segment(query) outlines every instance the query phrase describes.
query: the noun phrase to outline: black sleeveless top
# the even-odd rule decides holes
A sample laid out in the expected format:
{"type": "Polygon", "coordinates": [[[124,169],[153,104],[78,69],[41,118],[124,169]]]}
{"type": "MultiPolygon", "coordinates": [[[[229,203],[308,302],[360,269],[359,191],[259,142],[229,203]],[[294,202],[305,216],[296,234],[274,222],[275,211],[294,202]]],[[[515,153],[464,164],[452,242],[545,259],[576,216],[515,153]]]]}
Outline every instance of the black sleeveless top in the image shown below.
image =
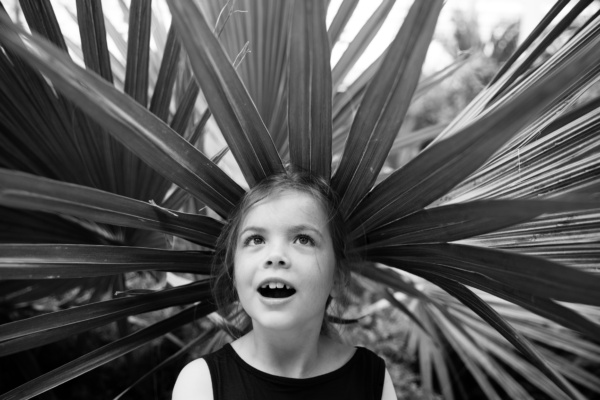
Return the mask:
{"type": "Polygon", "coordinates": [[[230,344],[226,344],[223,348],[204,357],[210,372],[213,389],[214,400],[257,400],[276,399],[280,400],[305,399],[317,400],[322,399],[340,399],[381,400],[385,373],[385,362],[378,356],[366,348],[357,347],[355,353],[347,363],[335,371],[314,377],[302,379],[283,377],[272,375],[259,370],[246,363],[235,351],[230,344]]]}

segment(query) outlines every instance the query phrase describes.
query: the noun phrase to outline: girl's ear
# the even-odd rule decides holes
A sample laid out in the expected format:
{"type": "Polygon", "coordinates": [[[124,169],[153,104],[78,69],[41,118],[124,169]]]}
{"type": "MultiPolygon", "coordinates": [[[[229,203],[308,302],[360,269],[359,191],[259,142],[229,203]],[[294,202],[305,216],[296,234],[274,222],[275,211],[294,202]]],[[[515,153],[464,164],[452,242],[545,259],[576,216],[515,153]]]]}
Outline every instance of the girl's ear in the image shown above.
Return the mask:
{"type": "Polygon", "coordinates": [[[349,277],[349,272],[345,270],[338,265],[335,270],[334,277],[333,286],[330,295],[332,298],[341,299],[345,295],[347,287],[349,283],[350,275],[349,277]]]}
{"type": "Polygon", "coordinates": [[[334,283],[331,291],[329,297],[332,298],[337,298],[339,295],[339,291],[340,293],[339,287],[336,280],[334,283]]]}

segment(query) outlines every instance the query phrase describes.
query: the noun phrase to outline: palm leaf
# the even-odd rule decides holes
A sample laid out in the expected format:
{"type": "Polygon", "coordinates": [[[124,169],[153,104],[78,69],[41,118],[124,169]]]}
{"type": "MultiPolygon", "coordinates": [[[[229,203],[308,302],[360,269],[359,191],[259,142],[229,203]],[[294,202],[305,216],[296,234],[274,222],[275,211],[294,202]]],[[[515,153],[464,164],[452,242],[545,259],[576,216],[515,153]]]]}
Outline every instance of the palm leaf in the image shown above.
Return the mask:
{"type": "Polygon", "coordinates": [[[148,89],[148,69],[149,63],[151,14],[151,1],[147,1],[133,0],[130,6],[127,63],[124,92],[129,95],[143,105],[147,105],[148,89]]]}
{"type": "Polygon", "coordinates": [[[329,43],[335,43],[338,39],[344,28],[348,22],[358,4],[358,0],[344,0],[340,6],[328,30],[329,43]]]}
{"type": "Polygon", "coordinates": [[[253,103],[223,51],[221,46],[212,33],[199,9],[192,3],[168,2],[177,25],[185,34],[181,36],[182,42],[189,56],[194,72],[218,124],[248,183],[253,185],[265,177],[282,169],[281,161],[270,137],[253,103]],[[195,40],[200,36],[204,40],[195,40]]]}
{"type": "Polygon", "coordinates": [[[25,0],[20,2],[23,13],[30,28],[49,39],[51,41],[57,46],[65,51],[67,50],[66,43],[50,2],[47,0],[37,1],[25,0]]]}
{"type": "Polygon", "coordinates": [[[106,37],[106,32],[103,12],[101,3],[87,0],[77,0],[77,17],[80,28],[83,56],[86,67],[94,71],[108,81],[113,83],[113,78],[110,63],[110,59],[106,37]]]}
{"type": "Polygon", "coordinates": [[[182,300],[191,302],[198,301],[205,301],[211,297],[206,289],[207,285],[193,285],[192,289],[183,287],[150,294],[145,294],[94,303],[65,310],[37,316],[4,325],[0,334],[4,340],[0,343],[0,354],[4,356],[20,352],[54,342],[109,323],[121,320],[123,317],[170,307],[180,304],[182,300]]]}
{"type": "MultiPolygon", "coordinates": [[[[499,91],[500,93],[504,91],[515,81],[517,77],[523,74],[552,42],[560,35],[591,2],[590,0],[580,0],[546,36],[541,41],[533,51],[523,60],[519,64],[513,74],[504,82],[502,87],[499,91]]],[[[555,16],[565,4],[564,2],[559,1],[549,13],[549,16],[555,16]]],[[[544,27],[546,21],[542,20],[539,27],[544,27]]]]}
{"type": "Polygon", "coordinates": [[[600,305],[600,293],[596,290],[600,282],[600,277],[554,263],[547,260],[499,250],[453,244],[425,245],[386,247],[370,250],[371,256],[379,261],[388,260],[394,260],[395,265],[406,263],[426,269],[438,270],[444,268],[463,283],[473,280],[478,281],[492,280],[502,284],[508,288],[544,298],[552,298],[559,301],[596,305],[600,305]]]}
{"type": "Polygon", "coordinates": [[[180,304],[182,300],[190,303],[207,300],[210,296],[207,283],[202,284],[192,284],[187,286],[170,289],[155,293],[132,296],[84,305],[66,310],[41,315],[3,325],[0,334],[0,354],[3,356],[16,353],[56,341],[84,331],[116,321],[128,315],[133,315],[170,307],[180,304]]]}
{"type": "Polygon", "coordinates": [[[369,86],[354,120],[341,162],[331,183],[342,197],[341,208],[346,212],[352,211],[358,202],[373,185],[396,136],[409,105],[413,93],[416,88],[421,67],[443,2],[419,2],[412,6],[398,34],[394,40],[381,65],[379,74],[369,86]]]}
{"type": "Polygon", "coordinates": [[[192,116],[197,98],[200,90],[197,84],[192,80],[181,98],[179,106],[172,120],[170,125],[173,130],[179,133],[183,136],[187,129],[188,124],[192,116]]]}
{"type": "MultiPolygon", "coordinates": [[[[497,391],[484,376],[488,375],[499,384],[503,391],[513,398],[532,398],[519,382],[515,381],[504,367],[496,362],[494,357],[498,357],[522,377],[554,399],[566,399],[565,395],[539,371],[517,353],[504,347],[504,340],[495,329],[480,319],[467,308],[456,304],[456,299],[449,296],[433,285],[429,284],[424,287],[420,281],[421,288],[418,300],[404,296],[414,313],[428,328],[432,334],[442,336],[457,353],[477,380],[488,398],[501,398],[497,391]]],[[[578,335],[565,329],[549,329],[548,321],[518,309],[510,303],[501,302],[482,292],[483,299],[513,325],[527,340],[554,348],[569,349],[573,351],[582,343],[578,335]],[[557,333],[553,336],[549,335],[542,337],[537,334],[542,332],[557,333]]],[[[431,341],[417,329],[410,328],[409,333],[409,352],[418,352],[420,361],[422,353],[429,353],[425,358],[425,368],[446,368],[439,364],[450,363],[440,352],[441,348],[426,344],[431,341]]],[[[584,358],[592,360],[598,356],[600,348],[591,346],[579,353],[584,358]]],[[[563,365],[552,363],[552,367],[561,374],[568,376],[563,365]]],[[[538,348],[545,357],[548,352],[538,348]]]]}
{"type": "Polygon", "coordinates": [[[94,277],[119,274],[129,272],[155,270],[178,272],[184,272],[209,275],[212,253],[193,251],[175,251],[122,246],[61,245],[27,244],[0,244],[2,251],[0,258],[0,273],[4,279],[61,279],[94,277]]]}
{"type": "Polygon", "coordinates": [[[548,200],[484,200],[425,209],[409,216],[395,221],[390,221],[384,226],[365,235],[369,247],[378,247],[390,244],[431,243],[442,243],[460,240],[500,230],[507,227],[529,221],[542,214],[549,213],[558,213],[587,208],[596,208],[596,203],[587,198],[578,203],[573,197],[563,202],[555,198],[548,200]]]}
{"type": "Polygon", "coordinates": [[[42,40],[34,37],[28,37],[29,47],[25,47],[17,35],[20,30],[15,27],[10,27],[9,23],[3,23],[0,38],[4,44],[35,64],[53,80],[54,84],[62,88],[65,94],[73,97],[80,107],[88,109],[92,117],[109,129],[112,134],[132,151],[158,168],[159,172],[204,201],[220,213],[226,214],[241,195],[241,188],[217,167],[149,112],[94,75],[81,69],[68,60],[58,51],[42,40]],[[98,107],[98,99],[107,99],[103,107],[98,107]],[[85,86],[80,85],[85,81],[85,86]],[[103,93],[99,98],[98,93],[103,93]]]}
{"type": "Polygon", "coordinates": [[[178,64],[181,50],[181,44],[177,36],[172,24],[168,31],[167,41],[165,45],[165,53],[163,57],[156,84],[149,109],[152,113],[156,115],[167,123],[167,118],[176,76],[176,68],[178,64]]]}
{"type": "Polygon", "coordinates": [[[329,58],[330,53],[324,19],[325,11],[323,1],[296,1],[292,16],[290,54],[288,127],[289,133],[290,159],[293,165],[303,170],[311,172],[328,180],[331,175],[331,142],[332,138],[331,105],[332,94],[329,58]]]}
{"type": "Polygon", "coordinates": [[[516,250],[525,254],[546,258],[570,266],[586,270],[590,272],[595,272],[596,268],[596,261],[600,252],[600,245],[595,243],[585,244],[564,244],[565,237],[556,239],[559,245],[541,246],[531,246],[519,248],[511,245],[510,249],[516,250]]]}
{"type": "MultiPolygon", "coordinates": [[[[352,118],[355,110],[359,107],[364,95],[366,87],[375,75],[379,69],[387,50],[376,60],[357,78],[342,92],[337,92],[334,101],[334,107],[332,111],[334,128],[333,140],[334,148],[334,154],[341,153],[350,128],[347,124],[352,118]]],[[[435,87],[467,63],[468,57],[463,57],[442,70],[420,81],[412,99],[415,100],[435,87]]],[[[390,154],[396,153],[401,147],[408,146],[416,141],[429,141],[437,136],[441,131],[441,129],[425,128],[420,132],[411,133],[410,138],[406,138],[407,134],[401,130],[395,140],[392,148],[390,154]],[[428,132],[421,135],[419,133],[428,132]]]]}
{"type": "Polygon", "coordinates": [[[521,143],[508,149],[490,161],[444,197],[442,201],[452,202],[493,197],[526,197],[571,192],[593,186],[597,181],[597,174],[593,173],[598,167],[594,156],[597,150],[597,144],[594,139],[594,133],[599,120],[596,102],[592,101],[573,108],[544,128],[540,134],[534,130],[527,134],[536,136],[527,143],[521,143]],[[571,160],[567,164],[564,160],[571,160]]]}
{"type": "MultiPolygon", "coordinates": [[[[99,2],[77,1],[82,48],[73,50],[73,40],[65,39],[75,57],[82,56],[88,72],[71,62],[49,1],[23,1],[31,30],[49,38],[57,47],[2,20],[0,28],[0,133],[0,240],[7,244],[0,245],[0,300],[9,307],[32,304],[54,312],[48,299],[60,295],[66,310],[0,326],[11,338],[0,343],[1,351],[12,352],[60,339],[135,313],[207,300],[209,287],[160,290],[177,281],[175,272],[208,273],[210,253],[197,250],[213,246],[222,224],[211,216],[226,217],[244,192],[224,171],[250,186],[282,168],[281,156],[328,177],[330,167],[337,170],[332,182],[343,197],[343,211],[349,214],[355,240],[367,261],[354,271],[379,283],[391,304],[408,316],[408,348],[418,356],[424,390],[460,397],[456,360],[464,364],[488,398],[532,398],[524,380],[556,400],[578,395],[578,388],[600,391],[600,382],[569,358],[600,363],[600,349],[579,334],[595,339],[600,333],[596,308],[561,303],[567,301],[598,305],[597,278],[580,270],[596,270],[598,255],[598,212],[593,203],[598,186],[597,99],[582,103],[578,100],[597,78],[598,21],[591,19],[545,61],[538,57],[588,2],[584,0],[546,35],[545,29],[558,13],[553,10],[509,64],[454,121],[413,131],[408,109],[416,98],[463,64],[461,60],[438,75],[420,80],[420,69],[442,2],[416,2],[394,42],[344,93],[340,83],[379,28],[394,1],[385,1],[334,67],[333,84],[329,84],[329,54],[357,2],[345,0],[325,38],[322,3],[316,2],[318,13],[293,12],[291,2],[230,1],[224,9],[217,1],[190,3],[170,1],[174,19],[168,34],[157,15],[150,16],[150,2],[120,3],[130,21],[127,41],[104,16],[99,2]],[[139,295],[119,285],[125,271],[168,271],[157,293],[139,295]],[[131,296],[73,308],[89,290],[95,301],[115,289],[131,296]],[[300,126],[332,146],[295,144],[300,126]],[[441,131],[435,142],[408,164],[393,173],[393,168],[406,162],[399,154],[415,154],[441,131]],[[105,28],[120,52],[110,63],[105,28]],[[318,130],[300,116],[320,117],[318,130]],[[151,25],[159,52],[149,46],[151,25]],[[181,44],[190,59],[191,67],[181,58],[181,44]],[[463,284],[490,293],[471,293],[463,284]],[[287,81],[290,71],[298,76],[307,78],[287,81]],[[429,278],[436,286],[403,271],[429,278]],[[195,147],[214,155],[212,162],[195,147]],[[209,26],[222,33],[218,42],[209,26]],[[313,167],[312,160],[324,161],[323,166],[313,167]],[[209,119],[213,112],[219,130],[209,119]],[[310,113],[299,111],[310,103],[310,113]],[[518,348],[510,347],[500,332],[518,348]],[[234,159],[223,157],[231,149],[234,159]],[[534,349],[539,344],[551,350],[534,349]]],[[[130,345],[126,340],[98,350],[6,394],[3,398],[32,397],[125,353],[145,340],[130,345]]],[[[163,333],[184,323],[157,325],[163,333]]],[[[200,317],[213,310],[209,304],[201,303],[200,317]]]]}
{"type": "Polygon", "coordinates": [[[555,246],[556,251],[560,252],[563,244],[566,247],[577,244],[593,246],[599,233],[599,227],[597,223],[598,209],[575,213],[568,213],[556,215],[548,215],[540,217],[533,221],[522,224],[516,227],[504,229],[500,232],[491,233],[477,238],[468,239],[470,243],[487,246],[513,248],[529,248],[534,249],[539,246],[555,246]],[[563,226],[563,229],[556,229],[563,226]]]}
{"type": "Polygon", "coordinates": [[[250,0],[240,0],[228,3],[227,9],[222,11],[222,5],[216,1],[202,2],[200,5],[209,23],[216,26],[218,20],[223,29],[220,40],[231,60],[237,54],[245,43],[250,42],[250,55],[237,70],[239,76],[251,97],[265,124],[282,158],[286,159],[288,146],[287,117],[287,80],[289,33],[292,2],[273,2],[267,5],[250,0]]]}
{"type": "Polygon", "coordinates": [[[479,167],[525,125],[531,117],[544,109],[553,99],[552,93],[561,93],[580,78],[581,72],[594,67],[594,56],[590,53],[598,47],[592,42],[567,63],[531,87],[515,96],[510,102],[501,105],[458,133],[430,146],[411,162],[391,175],[377,186],[361,203],[351,218],[354,229],[360,225],[367,231],[379,225],[384,219],[395,218],[412,213],[426,206],[444,194],[479,167]],[[469,153],[471,157],[464,157],[465,152],[469,153]]]}
{"type": "Polygon", "coordinates": [[[222,225],[212,218],[181,213],[125,197],[98,190],[46,179],[27,174],[0,169],[0,182],[3,186],[0,190],[0,204],[11,207],[64,214],[97,222],[140,229],[151,229],[185,238],[199,244],[210,247],[214,246],[222,225]]]}
{"type": "MultiPolygon", "coordinates": [[[[113,83],[113,76],[108,48],[103,11],[101,3],[82,0],[77,0],[77,17],[82,45],[83,59],[87,68],[95,72],[109,83],[113,83]]],[[[108,183],[103,183],[98,187],[104,187],[110,190],[125,193],[125,188],[118,183],[117,163],[122,159],[131,157],[120,145],[101,128],[80,114],[80,125],[87,131],[91,133],[88,137],[79,139],[80,145],[88,155],[93,155],[100,160],[100,164],[108,171],[108,183]],[[105,150],[102,155],[95,155],[98,148],[105,150]]],[[[95,176],[103,176],[102,171],[94,171],[95,176]]]]}
{"type": "Polygon", "coordinates": [[[33,380],[29,383],[18,387],[0,396],[0,400],[11,400],[15,399],[26,400],[38,395],[63,383],[126,354],[179,327],[205,315],[212,311],[214,307],[209,304],[205,304],[188,308],[180,313],[104,346],[33,380]]]}
{"type": "MultiPolygon", "coordinates": [[[[433,267],[429,265],[425,268],[430,269],[447,278],[457,280],[461,279],[462,283],[475,288],[483,290],[505,300],[520,306],[532,312],[573,330],[587,335],[591,338],[597,337],[600,332],[600,326],[596,323],[575,311],[552,300],[543,298],[527,293],[520,292],[511,286],[504,285],[493,280],[478,276],[473,273],[466,273],[459,276],[447,267],[433,267]]],[[[403,282],[398,274],[391,271],[387,271],[376,268],[361,269],[360,274],[410,296],[428,304],[431,301],[425,293],[416,294],[412,291],[406,291],[406,282],[403,282]]],[[[385,260],[389,265],[404,269],[417,275],[423,268],[423,263],[408,262],[404,260],[400,263],[388,258],[385,260]]]]}
{"type": "MultiPolygon", "coordinates": [[[[368,46],[379,30],[394,5],[395,0],[384,0],[379,6],[364,25],[345,51],[332,70],[332,81],[333,87],[337,89],[358,59],[368,46]]],[[[341,8],[339,12],[346,12],[345,8],[341,8]]]]}
{"type": "Polygon", "coordinates": [[[95,244],[107,244],[107,242],[102,240],[97,234],[82,225],[58,216],[46,213],[22,211],[10,208],[0,207],[0,241],[3,243],[61,243],[84,244],[94,243],[95,244]]]}
{"type": "Polygon", "coordinates": [[[508,71],[508,70],[523,53],[542,33],[549,25],[552,21],[564,8],[569,2],[566,0],[558,0],[553,6],[523,42],[521,46],[516,50],[499,70],[490,83],[494,83],[498,78],[508,71]]]}

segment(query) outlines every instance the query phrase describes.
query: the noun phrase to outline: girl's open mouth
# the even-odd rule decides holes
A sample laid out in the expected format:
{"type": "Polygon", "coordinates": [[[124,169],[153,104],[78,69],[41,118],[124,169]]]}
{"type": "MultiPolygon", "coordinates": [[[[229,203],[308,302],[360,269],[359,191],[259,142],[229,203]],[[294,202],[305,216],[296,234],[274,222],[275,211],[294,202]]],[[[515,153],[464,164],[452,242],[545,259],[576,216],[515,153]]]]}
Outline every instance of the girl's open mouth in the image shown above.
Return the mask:
{"type": "Polygon", "coordinates": [[[286,298],[292,296],[296,291],[294,288],[287,284],[279,282],[269,282],[259,287],[258,291],[262,296],[270,298],[286,298]]]}

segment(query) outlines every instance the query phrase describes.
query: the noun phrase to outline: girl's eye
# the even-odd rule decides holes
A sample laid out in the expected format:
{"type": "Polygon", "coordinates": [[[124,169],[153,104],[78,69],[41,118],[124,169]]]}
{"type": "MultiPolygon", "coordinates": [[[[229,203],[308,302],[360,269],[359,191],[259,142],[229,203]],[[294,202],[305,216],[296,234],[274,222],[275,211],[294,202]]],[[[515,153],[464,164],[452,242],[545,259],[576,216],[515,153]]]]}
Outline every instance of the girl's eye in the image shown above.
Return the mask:
{"type": "Polygon", "coordinates": [[[262,244],[264,241],[264,240],[261,236],[257,235],[252,235],[247,238],[243,242],[245,246],[254,246],[262,244]]]}
{"type": "Polygon", "coordinates": [[[310,236],[301,234],[303,235],[298,235],[296,239],[296,242],[302,245],[314,246],[315,244],[315,242],[310,236]]]}

